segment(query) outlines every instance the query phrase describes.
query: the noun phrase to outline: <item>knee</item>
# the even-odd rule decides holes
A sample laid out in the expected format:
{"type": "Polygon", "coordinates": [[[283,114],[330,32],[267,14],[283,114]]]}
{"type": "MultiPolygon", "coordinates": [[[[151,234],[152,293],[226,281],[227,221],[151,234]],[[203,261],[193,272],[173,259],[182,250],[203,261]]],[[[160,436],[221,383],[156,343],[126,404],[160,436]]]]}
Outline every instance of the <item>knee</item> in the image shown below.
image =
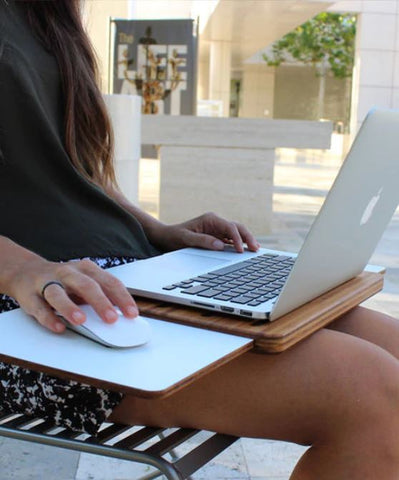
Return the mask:
{"type": "Polygon", "coordinates": [[[362,364],[357,370],[357,375],[353,378],[354,388],[354,392],[357,392],[355,407],[359,408],[360,412],[366,415],[370,420],[374,418],[377,425],[378,421],[389,421],[393,424],[399,421],[399,361],[382,350],[373,355],[368,355],[363,359],[362,364]]]}
{"type": "Polygon", "coordinates": [[[333,434],[339,437],[357,439],[368,445],[375,455],[382,455],[387,458],[394,457],[399,461],[399,445],[397,441],[399,433],[399,361],[381,349],[367,346],[363,351],[357,352],[352,359],[353,364],[347,366],[347,372],[345,376],[345,367],[342,382],[342,387],[334,400],[337,404],[331,419],[331,427],[333,434]]]}

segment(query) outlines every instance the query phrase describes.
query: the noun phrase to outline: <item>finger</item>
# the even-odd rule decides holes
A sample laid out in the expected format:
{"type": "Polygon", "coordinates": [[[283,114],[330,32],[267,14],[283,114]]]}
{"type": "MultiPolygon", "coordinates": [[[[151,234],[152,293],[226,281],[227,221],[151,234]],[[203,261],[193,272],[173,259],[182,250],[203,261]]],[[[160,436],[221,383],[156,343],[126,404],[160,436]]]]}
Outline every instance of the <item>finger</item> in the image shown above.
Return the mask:
{"type": "Polygon", "coordinates": [[[57,316],[52,308],[42,298],[37,295],[33,295],[29,300],[29,304],[21,304],[21,306],[26,312],[32,316],[43,326],[56,333],[60,333],[64,332],[66,327],[63,323],[57,316]]]}
{"type": "Polygon", "coordinates": [[[185,231],[183,235],[184,239],[184,245],[191,247],[195,247],[207,249],[212,250],[223,250],[225,246],[223,241],[211,235],[199,233],[189,231],[185,231]]]}
{"type": "MultiPolygon", "coordinates": [[[[102,291],[112,304],[118,307],[127,318],[135,318],[138,314],[138,309],[133,299],[122,282],[105,270],[101,269],[97,264],[87,259],[77,262],[72,265],[90,278],[96,281],[101,288],[102,291]]],[[[80,297],[86,298],[83,291],[82,293],[76,292],[80,297]]],[[[111,320],[111,314],[108,313],[110,322],[111,320]]],[[[92,305],[94,309],[96,307],[92,305]]]]}
{"type": "Polygon", "coordinates": [[[82,298],[87,304],[91,305],[98,315],[107,323],[114,323],[118,318],[118,314],[110,300],[105,294],[101,287],[96,280],[76,269],[71,267],[65,266],[58,274],[58,275],[68,294],[75,294],[82,298]]]}
{"type": "Polygon", "coordinates": [[[214,229],[221,232],[218,236],[193,232],[189,231],[185,231],[184,236],[184,242],[187,246],[204,248],[211,250],[223,250],[225,246],[225,243],[233,244],[236,251],[242,253],[244,250],[242,240],[236,225],[232,222],[228,222],[223,220],[214,229]],[[220,238],[223,238],[223,242],[220,238]]]}
{"type": "Polygon", "coordinates": [[[241,254],[244,250],[242,237],[237,226],[234,222],[226,222],[224,236],[231,241],[234,246],[235,250],[241,254]]]}
{"type": "Polygon", "coordinates": [[[254,252],[258,250],[260,247],[260,245],[255,238],[248,228],[243,225],[239,223],[235,222],[235,224],[243,241],[247,244],[249,250],[254,252]]]}
{"type": "Polygon", "coordinates": [[[213,234],[216,238],[225,240],[227,238],[229,243],[233,244],[236,251],[242,253],[244,250],[243,243],[242,239],[235,222],[228,221],[211,212],[199,218],[205,217],[203,218],[204,225],[204,230],[208,232],[213,234]]]}
{"type": "Polygon", "coordinates": [[[67,294],[65,290],[61,286],[56,284],[53,284],[47,287],[43,295],[44,299],[50,307],[57,311],[60,315],[68,321],[74,324],[79,324],[83,323],[86,319],[86,315],[72,300],[67,294]]]}
{"type": "Polygon", "coordinates": [[[134,300],[122,282],[111,274],[103,270],[102,270],[96,274],[96,279],[100,285],[104,292],[114,305],[118,306],[124,315],[129,318],[135,318],[138,314],[138,308],[134,300]]]}

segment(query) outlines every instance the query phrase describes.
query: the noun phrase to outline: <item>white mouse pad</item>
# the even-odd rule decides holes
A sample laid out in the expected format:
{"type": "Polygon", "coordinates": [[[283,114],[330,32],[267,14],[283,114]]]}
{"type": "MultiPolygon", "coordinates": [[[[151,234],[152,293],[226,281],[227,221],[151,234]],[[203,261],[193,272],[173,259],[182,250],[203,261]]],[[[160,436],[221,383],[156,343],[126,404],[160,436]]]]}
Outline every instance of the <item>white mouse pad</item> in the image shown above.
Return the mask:
{"type": "Polygon", "coordinates": [[[250,348],[253,343],[251,339],[172,323],[145,317],[151,329],[151,340],[138,348],[105,348],[96,342],[91,341],[69,330],[61,334],[56,334],[38,324],[35,320],[20,309],[0,314],[0,360],[5,357],[26,361],[62,372],[83,376],[88,382],[102,387],[107,386],[135,393],[145,392],[152,395],[158,395],[186,382],[211,365],[232,357],[250,348]]]}

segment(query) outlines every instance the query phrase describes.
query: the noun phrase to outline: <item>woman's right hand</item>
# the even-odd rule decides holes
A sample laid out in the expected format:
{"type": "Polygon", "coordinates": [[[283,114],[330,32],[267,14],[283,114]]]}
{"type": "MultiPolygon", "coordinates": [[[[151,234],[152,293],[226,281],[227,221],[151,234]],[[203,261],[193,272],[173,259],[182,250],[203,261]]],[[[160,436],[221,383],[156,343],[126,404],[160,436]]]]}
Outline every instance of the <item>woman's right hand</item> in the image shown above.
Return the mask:
{"type": "Polygon", "coordinates": [[[120,281],[88,259],[61,263],[51,262],[34,255],[22,262],[19,262],[8,272],[5,293],[13,297],[27,313],[31,315],[43,326],[59,334],[65,330],[65,326],[55,312],[74,324],[82,324],[86,318],[85,314],[79,307],[79,303],[90,304],[105,323],[114,323],[119,316],[114,306],[119,308],[126,317],[133,318],[137,316],[138,310],[134,300],[120,281]],[[49,284],[42,295],[43,287],[49,282],[49,284]]]}

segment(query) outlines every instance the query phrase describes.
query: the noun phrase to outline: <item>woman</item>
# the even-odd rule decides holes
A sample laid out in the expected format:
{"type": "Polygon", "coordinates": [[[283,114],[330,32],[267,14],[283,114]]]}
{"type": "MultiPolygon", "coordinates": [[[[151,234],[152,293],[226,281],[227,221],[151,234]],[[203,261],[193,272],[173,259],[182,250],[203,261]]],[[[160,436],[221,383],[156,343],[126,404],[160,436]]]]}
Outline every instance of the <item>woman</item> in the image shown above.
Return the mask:
{"type": "MultiPolygon", "coordinates": [[[[78,305],[80,300],[92,305],[105,322],[116,322],[115,305],[131,318],[137,315],[135,303],[122,285],[102,268],[154,255],[159,252],[185,246],[221,249],[225,241],[233,244],[240,253],[244,243],[254,252],[259,245],[245,227],[209,214],[179,225],[165,226],[128,202],[116,188],[112,168],[112,139],[101,96],[95,83],[95,65],[92,52],[81,24],[78,0],[22,1],[0,0],[0,201],[2,217],[0,228],[0,308],[4,311],[18,304],[46,328],[62,334],[65,327],[53,313],[56,309],[71,323],[82,323],[86,319],[78,305]]],[[[2,408],[46,415],[78,430],[94,431],[105,418],[122,423],[193,427],[246,436],[284,440],[310,446],[292,474],[292,479],[397,479],[399,475],[399,446],[396,441],[399,430],[399,328],[396,320],[358,307],[334,323],[283,354],[272,356],[247,353],[166,399],[150,400],[97,389],[90,386],[64,381],[4,363],[0,364],[0,404],[2,408]]]]}

